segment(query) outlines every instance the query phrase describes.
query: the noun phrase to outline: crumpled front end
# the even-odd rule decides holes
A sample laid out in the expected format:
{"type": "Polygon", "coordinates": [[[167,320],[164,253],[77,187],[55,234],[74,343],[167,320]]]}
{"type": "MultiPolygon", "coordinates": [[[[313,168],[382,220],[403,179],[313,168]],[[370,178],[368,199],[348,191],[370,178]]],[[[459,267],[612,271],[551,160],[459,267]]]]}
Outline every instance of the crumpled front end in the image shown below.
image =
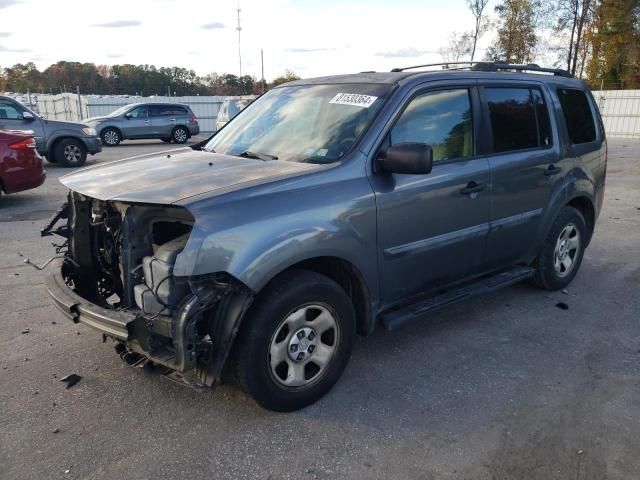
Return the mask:
{"type": "Polygon", "coordinates": [[[66,239],[56,247],[58,260],[50,269],[46,285],[53,302],[64,314],[75,322],[83,323],[103,333],[104,339],[113,338],[122,358],[132,364],[158,366],[170,378],[194,387],[211,386],[220,379],[221,371],[242,318],[253,298],[252,292],[233,277],[223,272],[192,276],[174,276],[174,267],[185,249],[195,221],[189,211],[182,207],[136,204],[94,199],[71,191],[67,201],[41,235],[58,235],[66,239]]]}

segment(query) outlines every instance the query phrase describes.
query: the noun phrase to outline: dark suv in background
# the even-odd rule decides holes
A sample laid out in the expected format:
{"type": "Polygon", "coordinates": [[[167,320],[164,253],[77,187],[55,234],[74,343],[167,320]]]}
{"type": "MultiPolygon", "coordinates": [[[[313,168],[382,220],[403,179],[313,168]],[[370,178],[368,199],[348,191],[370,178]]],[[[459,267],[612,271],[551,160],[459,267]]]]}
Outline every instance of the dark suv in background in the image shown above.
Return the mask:
{"type": "Polygon", "coordinates": [[[41,117],[30,109],[9,97],[0,96],[0,129],[9,130],[32,131],[35,140],[37,152],[52,163],[59,163],[66,167],[78,167],[85,163],[87,154],[95,154],[101,151],[101,143],[94,128],[85,123],[54,120],[48,120],[41,117]]]}
{"type": "Polygon", "coordinates": [[[160,139],[165,142],[174,142],[180,144],[186,143],[189,138],[199,134],[200,129],[196,116],[188,105],[173,103],[139,103],[124,106],[103,117],[94,117],[87,120],[88,124],[95,128],[103,142],[107,146],[115,146],[125,139],[160,139]]]}
{"type": "Polygon", "coordinates": [[[604,196],[607,155],[605,133],[596,105],[587,85],[562,71],[532,66],[478,63],[465,70],[428,72],[403,69],[387,73],[366,73],[301,80],[270,89],[203,145],[161,157],[149,156],[96,166],[61,178],[71,192],[58,217],[68,221],[55,231],[67,238],[65,258],[54,267],[46,285],[54,302],[67,317],[87,325],[114,339],[121,357],[134,364],[160,365],[171,379],[200,389],[220,381],[225,362],[243,389],[269,410],[295,410],[319,399],[338,380],[348,362],[356,333],[367,335],[378,325],[391,330],[459,301],[525,280],[550,290],[565,288],[577,273],[591,239],[604,196]]]}

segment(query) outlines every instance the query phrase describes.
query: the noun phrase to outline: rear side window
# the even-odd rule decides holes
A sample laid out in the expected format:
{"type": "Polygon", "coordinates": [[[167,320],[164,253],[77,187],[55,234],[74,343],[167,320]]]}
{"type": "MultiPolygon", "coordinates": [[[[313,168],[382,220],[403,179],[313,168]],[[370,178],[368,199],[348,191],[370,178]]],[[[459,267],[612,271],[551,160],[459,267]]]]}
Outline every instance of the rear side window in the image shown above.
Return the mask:
{"type": "Polygon", "coordinates": [[[578,144],[592,142],[596,140],[596,134],[595,125],[592,112],[588,101],[584,91],[573,89],[558,89],[558,95],[563,111],[570,140],[572,144],[578,144]]]}
{"type": "Polygon", "coordinates": [[[535,110],[531,92],[529,88],[485,88],[485,94],[489,109],[493,136],[494,151],[495,153],[535,148],[540,146],[535,110]]]}
{"type": "Polygon", "coordinates": [[[182,115],[186,115],[186,108],[172,105],[151,105],[150,108],[150,116],[167,116],[182,115]]]}
{"type": "Polygon", "coordinates": [[[434,162],[446,160],[473,156],[473,132],[471,106],[468,88],[451,90],[430,92],[414,98],[409,104],[391,131],[390,139],[392,145],[403,143],[423,143],[432,146],[434,162]]]}

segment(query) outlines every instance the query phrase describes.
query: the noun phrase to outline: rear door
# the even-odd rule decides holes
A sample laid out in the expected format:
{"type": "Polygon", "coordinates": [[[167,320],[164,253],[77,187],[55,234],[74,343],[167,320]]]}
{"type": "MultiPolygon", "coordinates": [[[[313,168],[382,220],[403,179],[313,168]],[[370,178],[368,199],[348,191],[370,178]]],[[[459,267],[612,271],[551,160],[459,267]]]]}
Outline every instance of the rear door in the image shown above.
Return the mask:
{"type": "Polygon", "coordinates": [[[176,124],[176,117],[174,113],[174,107],[171,105],[150,105],[149,110],[150,118],[154,137],[163,138],[170,138],[172,129],[176,124]]]}
{"type": "Polygon", "coordinates": [[[490,213],[490,229],[488,237],[487,259],[491,268],[495,269],[526,259],[539,235],[538,230],[545,211],[549,207],[551,194],[562,175],[563,169],[561,150],[554,116],[549,115],[548,105],[552,104],[548,91],[543,84],[530,84],[486,83],[481,86],[480,91],[485,119],[486,135],[489,141],[489,152],[488,159],[492,174],[492,197],[490,213]]]}
{"type": "Polygon", "coordinates": [[[148,113],[149,107],[145,105],[133,108],[126,114],[123,120],[123,130],[126,138],[149,138],[153,136],[151,122],[148,113]]]}
{"type": "Polygon", "coordinates": [[[484,259],[489,216],[490,174],[487,159],[478,153],[477,146],[480,108],[476,88],[463,84],[420,92],[410,100],[389,132],[378,153],[395,144],[409,142],[431,144],[434,154],[434,166],[430,174],[391,174],[382,172],[374,173],[371,178],[376,197],[378,226],[378,260],[384,305],[394,304],[415,294],[477,274],[481,270],[484,259]]]}

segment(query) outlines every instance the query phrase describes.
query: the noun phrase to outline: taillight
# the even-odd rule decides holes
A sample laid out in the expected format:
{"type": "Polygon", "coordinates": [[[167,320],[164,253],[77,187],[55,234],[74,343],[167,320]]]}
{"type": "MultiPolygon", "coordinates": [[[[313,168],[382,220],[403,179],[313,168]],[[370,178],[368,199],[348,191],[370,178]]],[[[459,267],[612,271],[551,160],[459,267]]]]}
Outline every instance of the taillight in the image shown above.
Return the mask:
{"type": "Polygon", "coordinates": [[[196,122],[197,121],[197,117],[194,113],[191,118],[192,123],[193,122],[196,122]]]}
{"type": "Polygon", "coordinates": [[[9,148],[15,150],[26,150],[35,149],[36,145],[35,140],[31,137],[27,137],[16,142],[9,144],[9,148]]]}

